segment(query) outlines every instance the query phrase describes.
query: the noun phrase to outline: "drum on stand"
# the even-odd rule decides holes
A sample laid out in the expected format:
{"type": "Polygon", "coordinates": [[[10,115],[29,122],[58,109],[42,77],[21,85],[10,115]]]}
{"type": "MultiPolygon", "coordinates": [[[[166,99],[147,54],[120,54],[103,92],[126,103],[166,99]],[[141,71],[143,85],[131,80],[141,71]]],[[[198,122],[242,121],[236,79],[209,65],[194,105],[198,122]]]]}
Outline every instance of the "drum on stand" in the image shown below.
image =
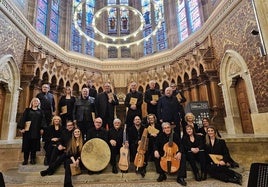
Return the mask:
{"type": "Polygon", "coordinates": [[[109,146],[105,141],[99,138],[94,138],[89,140],[83,145],[81,155],[81,160],[84,165],[88,170],[98,172],[96,171],[100,171],[106,168],[110,161],[111,153],[109,146]]]}

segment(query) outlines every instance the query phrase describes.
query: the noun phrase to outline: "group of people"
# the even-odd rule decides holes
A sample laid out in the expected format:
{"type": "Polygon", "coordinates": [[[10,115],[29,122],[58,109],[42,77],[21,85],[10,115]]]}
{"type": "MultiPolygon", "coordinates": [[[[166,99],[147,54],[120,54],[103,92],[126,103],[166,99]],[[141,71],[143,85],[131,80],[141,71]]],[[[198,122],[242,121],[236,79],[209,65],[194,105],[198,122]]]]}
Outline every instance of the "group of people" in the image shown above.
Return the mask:
{"type": "MultiPolygon", "coordinates": [[[[182,104],[186,100],[182,93],[176,89],[176,85],[172,84],[166,88],[163,95],[155,87],[156,81],[149,81],[149,89],[143,94],[137,90],[137,83],[133,81],[130,85],[130,91],[126,96],[124,103],[127,108],[126,117],[126,132],[124,129],[121,120],[115,117],[115,106],[119,104],[117,97],[111,90],[111,86],[108,82],[103,85],[104,91],[99,93],[94,89],[91,82],[82,88],[80,98],[75,98],[72,94],[71,87],[66,87],[65,95],[60,98],[58,105],[58,115],[56,115],[55,108],[55,102],[53,96],[49,91],[49,84],[42,84],[42,92],[32,99],[30,107],[25,110],[18,126],[19,131],[23,134],[22,149],[24,156],[23,165],[27,165],[30,155],[30,164],[36,164],[36,152],[40,150],[40,142],[41,136],[44,143],[44,148],[46,152],[44,164],[49,166],[46,170],[40,172],[41,176],[52,175],[61,164],[64,163],[65,169],[64,187],[68,187],[72,186],[71,174],[71,165],[81,166],[79,167],[86,169],[81,161],[81,152],[84,143],[93,138],[99,138],[105,141],[109,145],[111,153],[111,157],[110,161],[113,173],[118,173],[117,163],[117,159],[120,154],[120,149],[123,144],[129,148],[130,154],[130,163],[135,162],[136,156],[142,144],[146,145],[142,167],[137,167],[137,172],[144,178],[146,174],[146,167],[149,160],[155,162],[156,170],[159,175],[157,181],[161,182],[167,179],[166,172],[161,166],[161,159],[168,153],[162,148],[166,143],[174,142],[178,147],[174,154],[174,158],[179,164],[177,175],[177,182],[186,187],[186,161],[188,160],[197,181],[206,180],[207,174],[219,180],[241,184],[242,176],[234,171],[229,169],[229,166],[235,167],[239,165],[232,160],[224,140],[220,139],[218,131],[212,126],[209,126],[207,117],[203,119],[203,127],[199,128],[194,122],[194,114],[185,114],[182,104]],[[221,161],[217,164],[210,158],[210,154],[222,155],[221,161]],[[142,105],[143,101],[147,103],[147,116],[142,119],[142,105]],[[200,162],[201,173],[196,165],[196,161],[200,162]],[[144,132],[147,132],[144,138],[144,132]]],[[[88,171],[89,175],[95,172],[88,171]]]]}

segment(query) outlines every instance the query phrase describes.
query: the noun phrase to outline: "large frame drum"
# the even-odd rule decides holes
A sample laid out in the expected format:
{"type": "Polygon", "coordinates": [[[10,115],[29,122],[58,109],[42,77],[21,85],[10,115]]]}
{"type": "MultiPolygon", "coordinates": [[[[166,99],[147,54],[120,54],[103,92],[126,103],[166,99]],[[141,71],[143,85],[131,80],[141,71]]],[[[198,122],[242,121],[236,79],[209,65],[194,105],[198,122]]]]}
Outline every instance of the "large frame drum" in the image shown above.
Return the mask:
{"type": "Polygon", "coordinates": [[[105,141],[99,138],[94,138],[89,140],[82,146],[81,158],[82,162],[87,169],[91,171],[100,171],[106,168],[110,161],[111,153],[109,146],[105,141]]]}

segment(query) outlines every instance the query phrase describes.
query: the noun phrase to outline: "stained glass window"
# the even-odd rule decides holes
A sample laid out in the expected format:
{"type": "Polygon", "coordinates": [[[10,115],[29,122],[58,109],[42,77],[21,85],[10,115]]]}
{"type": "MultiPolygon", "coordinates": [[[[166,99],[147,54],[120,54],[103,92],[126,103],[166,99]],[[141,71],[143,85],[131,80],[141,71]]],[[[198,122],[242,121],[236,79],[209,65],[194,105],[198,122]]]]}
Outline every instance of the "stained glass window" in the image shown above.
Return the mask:
{"type": "MultiPolygon", "coordinates": [[[[162,50],[167,49],[167,36],[166,25],[165,21],[166,20],[162,21],[160,29],[157,32],[156,38],[157,46],[157,51],[161,51],[162,50]]],[[[159,21],[159,16],[164,17],[164,11],[163,0],[155,0],[158,6],[155,6],[155,24],[157,25],[159,21]]]]}
{"type": "Polygon", "coordinates": [[[191,34],[200,28],[202,24],[201,19],[200,13],[199,0],[178,0],[177,10],[178,30],[179,38],[179,42],[181,42],[184,40],[191,34]]]}
{"type": "Polygon", "coordinates": [[[51,10],[50,23],[49,38],[55,42],[57,43],[58,39],[58,29],[59,21],[58,23],[59,19],[59,0],[54,0],[52,1],[51,10]]]}
{"type": "MultiPolygon", "coordinates": [[[[109,23],[108,27],[109,33],[117,33],[117,10],[116,8],[112,8],[109,10],[108,17],[108,25],[109,23]]],[[[116,5],[116,0],[108,0],[107,6],[116,5]]]]}
{"type": "Polygon", "coordinates": [[[36,27],[37,31],[38,31],[43,34],[46,35],[47,16],[48,8],[48,4],[47,0],[38,0],[37,18],[36,23],[36,27]]]}
{"type": "MultiPolygon", "coordinates": [[[[92,22],[94,14],[95,4],[95,0],[88,0],[83,4],[83,8],[80,9],[76,11],[77,15],[77,23],[78,25],[84,32],[86,34],[90,37],[93,38],[95,37],[93,28],[92,27],[92,22]]],[[[74,23],[72,23],[72,27],[71,44],[71,50],[73,51],[82,53],[87,54],[93,56],[95,47],[94,42],[88,40],[80,35],[79,31],[75,28],[74,23]]],[[[74,0],[73,5],[75,7],[76,7],[83,1],[79,0],[74,0]]]]}
{"type": "MultiPolygon", "coordinates": [[[[141,2],[142,8],[142,12],[145,22],[145,27],[143,32],[143,36],[145,37],[152,33],[151,15],[152,14],[151,9],[151,7],[150,0],[142,0],[141,2]]],[[[153,43],[152,38],[150,38],[144,42],[144,53],[145,55],[153,53],[153,43]]]]}
{"type": "Polygon", "coordinates": [[[59,24],[59,12],[60,0],[38,0],[37,3],[37,10],[36,27],[37,31],[47,36],[52,40],[57,43],[58,42],[59,24]]]}

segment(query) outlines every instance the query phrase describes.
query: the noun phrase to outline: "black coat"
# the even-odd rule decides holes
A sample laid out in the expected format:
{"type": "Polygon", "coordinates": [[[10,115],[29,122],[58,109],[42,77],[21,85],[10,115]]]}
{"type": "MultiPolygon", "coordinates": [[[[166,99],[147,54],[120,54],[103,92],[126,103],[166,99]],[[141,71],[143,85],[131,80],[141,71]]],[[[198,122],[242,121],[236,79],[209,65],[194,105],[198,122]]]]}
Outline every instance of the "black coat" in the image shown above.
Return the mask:
{"type": "Polygon", "coordinates": [[[81,97],[77,99],[74,105],[73,116],[73,120],[77,120],[77,122],[89,122],[93,123],[92,112],[95,112],[95,107],[94,100],[96,100],[92,97],[88,97],[87,99],[84,99],[81,97]]]}
{"type": "MultiPolygon", "coordinates": [[[[169,142],[169,139],[170,135],[168,135],[164,134],[166,133],[160,132],[157,137],[154,145],[154,151],[158,151],[161,157],[165,155],[163,154],[165,153],[163,149],[165,144],[169,142]]],[[[173,133],[173,142],[176,143],[179,149],[178,153],[179,152],[184,153],[184,148],[181,144],[181,140],[180,136],[176,133],[173,133]]]]}
{"type": "Polygon", "coordinates": [[[35,140],[33,141],[38,141],[39,143],[37,143],[35,148],[33,148],[33,150],[38,151],[40,150],[40,140],[41,137],[40,130],[45,128],[46,126],[45,118],[44,115],[43,111],[39,109],[35,110],[34,110],[30,108],[26,108],[20,121],[17,127],[17,128],[21,130],[25,128],[25,122],[27,121],[31,121],[31,123],[29,131],[25,131],[25,133],[23,133],[22,147],[22,151],[26,151],[25,148],[29,146],[26,145],[30,142],[29,141],[35,140]]]}
{"type": "Polygon", "coordinates": [[[155,114],[157,117],[157,103],[156,105],[152,105],[150,102],[152,101],[152,95],[157,95],[159,100],[160,96],[161,98],[161,94],[159,90],[157,89],[151,90],[153,89],[149,89],[145,91],[144,101],[147,103],[147,112],[148,114],[152,113],[150,114],[155,114]]]}
{"type": "Polygon", "coordinates": [[[73,97],[72,95],[70,99],[66,99],[66,96],[62,96],[59,101],[58,106],[60,116],[62,119],[63,120],[71,120],[72,122],[73,118],[73,114],[74,104],[76,100],[74,96],[73,97]],[[63,106],[67,106],[67,113],[65,114],[61,114],[62,112],[62,108],[63,106]]]}
{"type": "Polygon", "coordinates": [[[115,128],[111,128],[108,132],[108,140],[109,146],[111,146],[110,141],[111,140],[115,140],[116,142],[116,147],[120,148],[121,146],[122,148],[123,140],[123,128],[119,128],[117,131],[115,128]]]}
{"type": "Polygon", "coordinates": [[[176,125],[180,124],[179,123],[179,114],[178,116],[179,110],[179,105],[180,105],[176,97],[174,96],[166,97],[168,96],[162,96],[159,100],[157,109],[158,115],[159,120],[163,120],[163,122],[168,122],[173,123],[176,125]]]}
{"type": "Polygon", "coordinates": [[[203,150],[203,152],[205,147],[203,139],[200,135],[194,135],[195,140],[193,141],[195,142],[191,142],[190,139],[191,138],[187,135],[184,135],[182,139],[182,143],[186,152],[191,152],[191,148],[199,148],[199,150],[203,150]]]}
{"type": "Polygon", "coordinates": [[[94,138],[99,138],[103,140],[107,143],[108,141],[108,132],[103,128],[97,129],[94,127],[92,128],[90,128],[87,132],[86,139],[87,141],[94,138]]]}
{"type": "MultiPolygon", "coordinates": [[[[96,99],[95,102],[96,113],[96,117],[99,117],[103,119],[104,123],[108,123],[110,125],[112,125],[114,118],[115,106],[119,104],[119,102],[115,94],[113,94],[114,99],[110,104],[108,101],[108,96],[106,92],[101,92],[103,93],[98,94],[96,99]]],[[[107,124],[103,124],[105,125],[107,124]]]]}

